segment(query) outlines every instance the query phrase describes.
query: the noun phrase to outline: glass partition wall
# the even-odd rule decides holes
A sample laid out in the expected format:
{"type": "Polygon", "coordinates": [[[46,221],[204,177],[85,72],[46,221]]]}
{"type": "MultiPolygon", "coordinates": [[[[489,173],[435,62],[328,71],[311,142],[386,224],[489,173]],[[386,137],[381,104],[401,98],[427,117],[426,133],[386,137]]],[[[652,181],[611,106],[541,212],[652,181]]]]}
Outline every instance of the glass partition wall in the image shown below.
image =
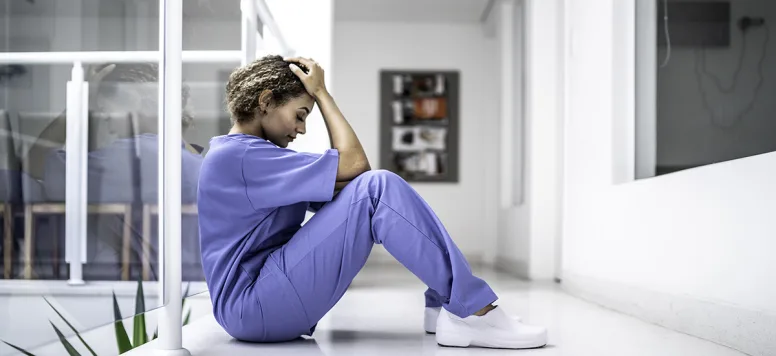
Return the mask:
{"type": "MultiPolygon", "coordinates": [[[[232,122],[223,108],[223,89],[230,70],[262,53],[262,33],[273,34],[284,55],[290,53],[263,0],[232,2],[165,0],[98,1],[94,0],[20,1],[0,0],[0,247],[0,355],[15,354],[14,346],[33,352],[59,343],[58,332],[67,337],[169,304],[162,312],[159,322],[160,349],[180,349],[181,297],[206,291],[200,261],[196,201],[196,186],[201,160],[207,152],[209,138],[227,131],[232,122]]],[[[152,339],[155,331],[149,328],[145,337],[132,336],[131,346],[152,339]]]]}

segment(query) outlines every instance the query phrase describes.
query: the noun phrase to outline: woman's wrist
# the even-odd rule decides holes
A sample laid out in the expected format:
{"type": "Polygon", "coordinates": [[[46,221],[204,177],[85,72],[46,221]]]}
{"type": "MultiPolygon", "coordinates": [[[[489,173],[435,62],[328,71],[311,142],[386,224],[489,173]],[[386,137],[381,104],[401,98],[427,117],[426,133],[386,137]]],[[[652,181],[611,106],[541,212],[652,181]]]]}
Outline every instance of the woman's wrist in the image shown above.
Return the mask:
{"type": "Polygon", "coordinates": [[[324,98],[328,97],[330,95],[325,87],[322,87],[322,88],[318,90],[313,93],[313,98],[317,101],[324,98]]]}

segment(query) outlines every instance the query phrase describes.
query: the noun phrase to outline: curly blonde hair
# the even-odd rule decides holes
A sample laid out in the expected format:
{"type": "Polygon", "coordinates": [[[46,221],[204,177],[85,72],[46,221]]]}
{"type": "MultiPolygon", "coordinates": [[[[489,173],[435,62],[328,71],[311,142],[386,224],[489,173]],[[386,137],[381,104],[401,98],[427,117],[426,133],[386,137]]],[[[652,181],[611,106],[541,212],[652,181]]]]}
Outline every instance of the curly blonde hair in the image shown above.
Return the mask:
{"type": "Polygon", "coordinates": [[[235,69],[230,75],[226,88],[226,94],[227,108],[234,120],[240,123],[251,121],[255,116],[258,106],[258,99],[261,93],[269,89],[272,93],[272,105],[279,106],[306,93],[306,89],[301,81],[291,70],[288,63],[279,55],[269,55],[256,60],[244,66],[235,69]]]}

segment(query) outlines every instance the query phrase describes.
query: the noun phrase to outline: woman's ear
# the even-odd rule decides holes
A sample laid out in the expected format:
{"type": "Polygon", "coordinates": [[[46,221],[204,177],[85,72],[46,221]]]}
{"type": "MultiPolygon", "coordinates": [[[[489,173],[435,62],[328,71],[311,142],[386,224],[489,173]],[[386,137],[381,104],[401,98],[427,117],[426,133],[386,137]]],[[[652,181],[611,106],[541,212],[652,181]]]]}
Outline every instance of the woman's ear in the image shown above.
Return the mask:
{"type": "Polygon", "coordinates": [[[264,90],[259,96],[257,100],[258,100],[258,105],[259,113],[262,114],[266,114],[268,111],[272,103],[272,98],[273,92],[270,90],[264,90]]]}

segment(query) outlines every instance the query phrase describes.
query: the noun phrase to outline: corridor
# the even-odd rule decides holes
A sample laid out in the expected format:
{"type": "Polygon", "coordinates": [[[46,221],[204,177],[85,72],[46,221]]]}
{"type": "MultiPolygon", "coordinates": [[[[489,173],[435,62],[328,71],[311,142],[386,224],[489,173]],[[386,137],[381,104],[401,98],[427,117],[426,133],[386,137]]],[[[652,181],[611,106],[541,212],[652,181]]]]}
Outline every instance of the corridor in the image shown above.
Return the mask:
{"type": "MultiPolygon", "coordinates": [[[[337,306],[322,320],[312,338],[289,343],[271,344],[254,344],[239,342],[227,335],[209,315],[184,328],[183,344],[193,355],[204,356],[227,355],[319,356],[328,355],[463,355],[622,356],[735,356],[746,354],[713,343],[641,321],[568,295],[556,283],[529,283],[492,271],[480,271],[477,275],[490,282],[501,298],[497,303],[511,314],[519,315],[528,322],[548,326],[550,343],[545,348],[530,350],[459,349],[441,347],[436,344],[434,336],[425,334],[423,330],[423,285],[411,274],[399,267],[382,268],[370,267],[362,272],[337,306]]],[[[147,347],[126,354],[132,356],[156,354],[153,347],[147,347]]]]}

